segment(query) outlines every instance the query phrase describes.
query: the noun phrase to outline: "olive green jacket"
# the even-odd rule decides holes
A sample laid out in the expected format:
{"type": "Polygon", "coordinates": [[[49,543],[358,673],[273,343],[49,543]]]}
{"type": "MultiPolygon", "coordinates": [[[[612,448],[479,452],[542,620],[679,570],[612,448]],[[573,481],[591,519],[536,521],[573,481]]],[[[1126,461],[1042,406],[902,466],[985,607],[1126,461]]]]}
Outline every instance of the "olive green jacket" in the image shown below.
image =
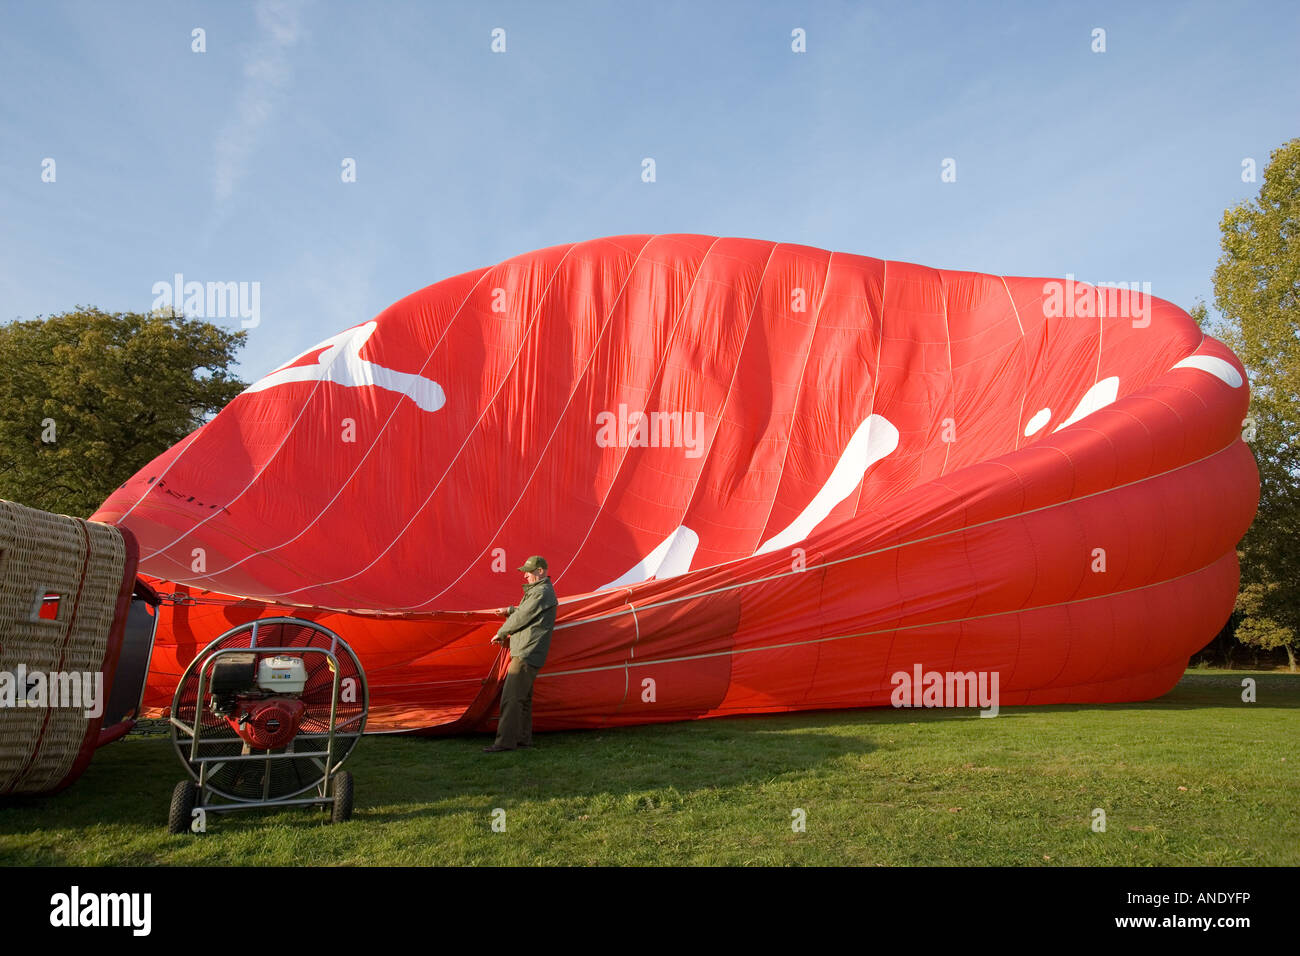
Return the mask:
{"type": "Polygon", "coordinates": [[[538,669],[543,666],[547,657],[556,615],[558,603],[549,576],[533,583],[523,585],[524,597],[520,605],[509,608],[510,613],[498,632],[499,637],[509,635],[512,659],[521,660],[538,669]]]}

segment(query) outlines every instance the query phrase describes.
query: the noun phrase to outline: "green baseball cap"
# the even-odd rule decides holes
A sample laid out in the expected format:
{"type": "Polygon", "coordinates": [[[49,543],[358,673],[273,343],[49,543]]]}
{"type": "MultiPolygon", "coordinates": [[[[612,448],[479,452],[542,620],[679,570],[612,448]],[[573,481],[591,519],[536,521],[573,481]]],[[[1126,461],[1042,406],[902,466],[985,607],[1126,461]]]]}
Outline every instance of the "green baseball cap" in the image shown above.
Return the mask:
{"type": "Polygon", "coordinates": [[[528,573],[534,573],[538,571],[544,571],[549,568],[545,559],[538,555],[534,555],[527,560],[518,570],[528,573]]]}

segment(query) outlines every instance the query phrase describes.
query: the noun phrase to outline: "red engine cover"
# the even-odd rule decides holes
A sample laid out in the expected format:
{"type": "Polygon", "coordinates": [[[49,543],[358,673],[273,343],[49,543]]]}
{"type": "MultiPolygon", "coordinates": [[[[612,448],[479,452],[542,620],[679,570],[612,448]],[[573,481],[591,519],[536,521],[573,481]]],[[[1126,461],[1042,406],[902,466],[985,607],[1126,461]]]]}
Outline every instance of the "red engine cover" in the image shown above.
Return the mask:
{"type": "Polygon", "coordinates": [[[299,699],[282,697],[239,699],[236,714],[247,717],[241,722],[235,717],[226,717],[229,723],[242,739],[257,749],[276,749],[286,746],[296,734],[307,706],[299,699]]]}

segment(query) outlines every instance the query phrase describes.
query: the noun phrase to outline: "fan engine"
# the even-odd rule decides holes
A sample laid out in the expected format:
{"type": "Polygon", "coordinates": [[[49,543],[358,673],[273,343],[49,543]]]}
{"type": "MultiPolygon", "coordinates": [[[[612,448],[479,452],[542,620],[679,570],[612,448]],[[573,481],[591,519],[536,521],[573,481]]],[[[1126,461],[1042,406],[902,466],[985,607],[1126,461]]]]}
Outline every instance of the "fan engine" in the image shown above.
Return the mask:
{"type": "Polygon", "coordinates": [[[259,660],[255,653],[228,654],[215,662],[212,671],[210,708],[214,714],[224,717],[239,736],[254,748],[268,750],[284,748],[295,736],[308,707],[300,698],[307,679],[306,665],[301,658],[289,656],[264,657],[259,660]]]}

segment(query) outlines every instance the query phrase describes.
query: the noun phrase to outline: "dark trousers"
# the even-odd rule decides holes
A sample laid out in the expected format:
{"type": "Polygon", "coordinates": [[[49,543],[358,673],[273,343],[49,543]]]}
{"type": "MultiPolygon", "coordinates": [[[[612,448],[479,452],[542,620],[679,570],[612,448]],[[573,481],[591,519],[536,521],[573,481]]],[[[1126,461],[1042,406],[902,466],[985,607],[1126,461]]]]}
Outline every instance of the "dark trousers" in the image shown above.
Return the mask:
{"type": "Polygon", "coordinates": [[[495,746],[511,748],[532,743],[532,726],[531,709],[533,684],[539,670],[522,660],[511,659],[503,686],[497,738],[495,746]]]}

